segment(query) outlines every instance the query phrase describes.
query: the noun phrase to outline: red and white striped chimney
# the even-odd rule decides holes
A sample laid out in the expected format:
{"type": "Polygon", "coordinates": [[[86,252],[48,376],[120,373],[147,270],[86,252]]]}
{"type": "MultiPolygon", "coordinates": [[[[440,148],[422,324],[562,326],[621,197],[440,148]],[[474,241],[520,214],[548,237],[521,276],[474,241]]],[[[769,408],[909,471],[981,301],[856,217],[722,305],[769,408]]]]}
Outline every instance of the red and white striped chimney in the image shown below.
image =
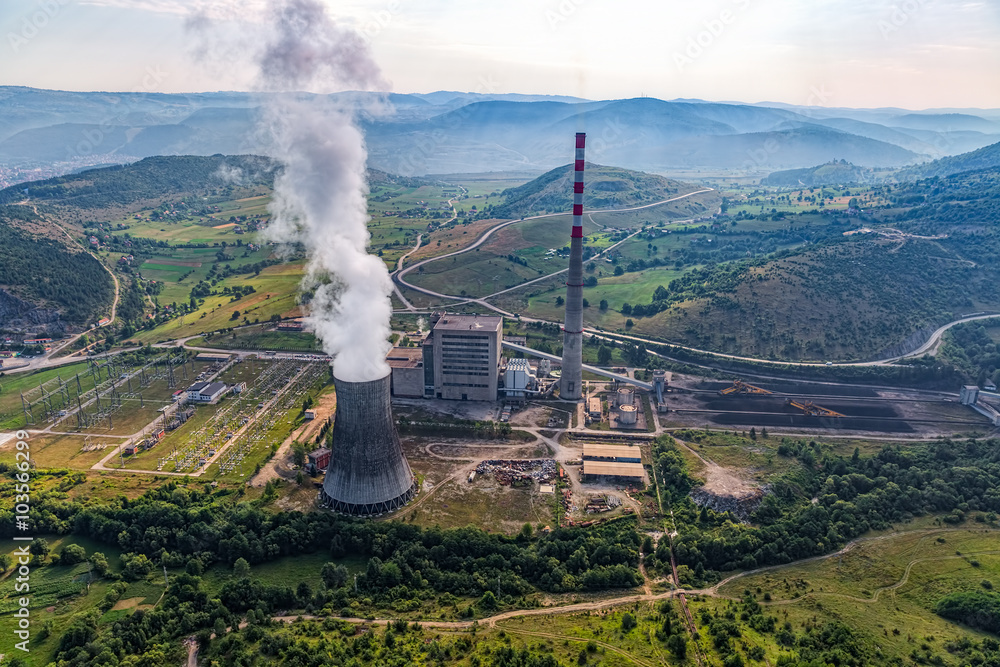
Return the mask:
{"type": "Polygon", "coordinates": [[[583,325],[582,321],[583,301],[583,205],[586,133],[576,133],[573,193],[573,218],[567,286],[566,309],[564,323],[564,342],[562,356],[562,373],[560,383],[560,397],[565,400],[579,400],[582,396],[582,339],[583,325]]]}

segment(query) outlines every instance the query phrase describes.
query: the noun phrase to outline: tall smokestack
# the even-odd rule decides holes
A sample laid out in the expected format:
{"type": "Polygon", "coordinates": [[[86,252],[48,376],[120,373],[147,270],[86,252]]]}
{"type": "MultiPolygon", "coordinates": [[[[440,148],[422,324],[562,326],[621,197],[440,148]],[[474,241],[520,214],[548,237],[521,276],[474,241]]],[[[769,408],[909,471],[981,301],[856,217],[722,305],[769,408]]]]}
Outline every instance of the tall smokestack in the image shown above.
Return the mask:
{"type": "Polygon", "coordinates": [[[372,381],[354,382],[341,379],[334,375],[337,404],[333,432],[332,454],[321,492],[321,504],[337,512],[357,516],[377,515],[395,510],[409,502],[416,494],[415,478],[403,455],[400,440],[392,418],[390,402],[390,375],[372,381]]]}
{"type": "Polygon", "coordinates": [[[582,227],[586,133],[576,133],[573,218],[567,286],[566,309],[564,323],[564,342],[562,356],[562,372],[560,384],[560,397],[566,400],[579,400],[582,396],[582,352],[583,270],[583,231],[582,227]]]}

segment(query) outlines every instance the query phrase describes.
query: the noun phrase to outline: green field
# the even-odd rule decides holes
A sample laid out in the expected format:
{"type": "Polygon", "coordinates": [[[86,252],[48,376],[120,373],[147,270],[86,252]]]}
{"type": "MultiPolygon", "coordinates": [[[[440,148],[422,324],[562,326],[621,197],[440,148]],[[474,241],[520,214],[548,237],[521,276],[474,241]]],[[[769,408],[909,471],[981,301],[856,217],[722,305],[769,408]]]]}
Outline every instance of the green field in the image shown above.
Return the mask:
{"type": "Polygon", "coordinates": [[[217,289],[236,286],[252,286],[256,291],[235,301],[228,295],[221,294],[205,298],[198,311],[177,317],[152,330],[144,330],[134,335],[132,339],[142,343],[185,337],[258,321],[267,321],[274,315],[286,317],[298,314],[297,294],[302,268],[301,264],[292,263],[272,266],[265,269],[257,276],[238,275],[227,278],[218,284],[217,289]],[[233,313],[239,311],[238,319],[233,319],[233,313]]]}
{"type": "Polygon", "coordinates": [[[60,378],[64,381],[68,381],[81,373],[81,385],[84,391],[93,388],[94,382],[92,376],[84,374],[88,367],[87,363],[81,362],[62,366],[52,369],[31,373],[16,373],[0,377],[0,431],[17,429],[24,426],[24,417],[22,409],[21,394],[26,394],[33,399],[38,392],[39,385],[60,378]]]}
{"type": "MultiPolygon", "coordinates": [[[[985,581],[1000,583],[1000,542],[996,530],[985,530],[981,524],[970,523],[958,528],[937,528],[925,521],[912,527],[861,541],[842,554],[785,566],[737,578],[719,589],[720,596],[739,597],[749,590],[761,602],[766,613],[777,615],[780,622],[788,621],[796,632],[831,620],[845,623],[870,646],[877,645],[884,658],[907,657],[916,652],[924,657],[919,661],[950,665],[967,664],[944,648],[945,644],[968,637],[975,640],[988,636],[937,616],[931,609],[941,597],[950,592],[982,590],[985,581]]],[[[759,635],[772,661],[785,650],[772,637],[759,635]]],[[[705,597],[692,604],[693,611],[705,607],[718,611],[729,603],[705,597]]]]}
{"type": "Polygon", "coordinates": [[[321,350],[314,335],[306,332],[288,332],[274,330],[273,325],[267,324],[238,328],[229,334],[208,335],[190,340],[189,344],[196,347],[208,347],[228,349],[249,349],[300,352],[316,352],[321,350]]]}
{"type": "MultiPolygon", "coordinates": [[[[33,567],[30,576],[30,619],[33,638],[30,644],[30,656],[36,665],[46,665],[54,656],[60,636],[78,615],[95,609],[107,592],[110,582],[95,577],[94,582],[87,587],[89,564],[83,563],[70,566],[55,566],[33,567]]],[[[18,621],[11,615],[21,594],[14,592],[15,576],[11,570],[0,577],[1,600],[0,607],[0,653],[12,656],[22,654],[13,647],[18,640],[13,633],[18,621]]],[[[67,544],[78,544],[86,550],[88,556],[99,551],[107,556],[111,569],[121,571],[120,552],[113,547],[80,537],[38,536],[48,541],[53,553],[57,553],[67,544]]],[[[12,549],[6,547],[3,553],[12,554],[12,549]]],[[[132,597],[128,591],[122,597],[132,597]]],[[[148,596],[144,590],[143,599],[148,596]]]]}
{"type": "MultiPolygon", "coordinates": [[[[584,308],[584,324],[588,326],[609,330],[624,328],[627,317],[618,312],[623,303],[637,303],[648,300],[656,287],[669,285],[670,281],[685,274],[687,270],[656,268],[634,273],[626,273],[620,276],[606,275],[599,278],[597,287],[584,287],[584,298],[589,302],[589,307],[584,308]],[[608,309],[603,311],[599,307],[601,300],[608,300],[608,309]]],[[[552,285],[551,289],[537,293],[527,298],[527,303],[516,293],[508,300],[504,301],[505,306],[535,317],[558,321],[564,316],[564,306],[556,305],[556,298],[565,296],[565,283],[557,278],[550,282],[539,285],[552,285]]],[[[585,272],[585,276],[592,274],[585,272]]],[[[529,290],[529,294],[536,290],[529,290]]]]}

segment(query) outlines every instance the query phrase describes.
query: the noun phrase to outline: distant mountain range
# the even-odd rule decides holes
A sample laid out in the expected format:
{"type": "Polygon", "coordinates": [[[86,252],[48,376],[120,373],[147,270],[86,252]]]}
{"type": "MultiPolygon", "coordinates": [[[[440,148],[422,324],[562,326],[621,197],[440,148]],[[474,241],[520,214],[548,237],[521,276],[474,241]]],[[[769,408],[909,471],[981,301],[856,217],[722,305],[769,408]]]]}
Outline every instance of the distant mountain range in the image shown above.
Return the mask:
{"type": "MultiPolygon", "coordinates": [[[[387,94],[379,106],[371,93],[342,93],[324,97],[326,101],[357,108],[367,137],[370,166],[403,175],[514,170],[543,172],[565,163],[576,131],[588,131],[588,158],[597,162],[662,173],[700,168],[764,173],[844,160],[863,167],[901,167],[981,148],[1000,141],[1000,110],[952,110],[922,113],[896,109],[832,109],[781,105],[670,101],[648,98],[596,101],[557,96],[495,95],[441,91],[427,94],[387,94]]],[[[243,92],[180,94],[81,92],[51,91],[20,87],[0,87],[0,182],[12,183],[66,172],[99,163],[128,162],[154,155],[198,155],[259,153],[261,148],[253,139],[263,97],[243,92]]]]}

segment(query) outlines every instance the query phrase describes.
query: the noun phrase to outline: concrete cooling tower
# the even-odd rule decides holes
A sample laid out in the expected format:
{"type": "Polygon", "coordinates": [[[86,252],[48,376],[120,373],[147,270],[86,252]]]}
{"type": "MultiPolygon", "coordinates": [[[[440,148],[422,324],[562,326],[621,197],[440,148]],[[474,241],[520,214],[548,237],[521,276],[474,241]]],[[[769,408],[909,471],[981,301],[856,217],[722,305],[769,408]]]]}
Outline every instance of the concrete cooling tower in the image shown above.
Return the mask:
{"type": "Polygon", "coordinates": [[[371,516],[393,511],[408,503],[416,495],[416,479],[403,455],[399,437],[392,417],[390,401],[390,374],[380,379],[362,382],[348,382],[334,376],[337,404],[332,436],[332,454],[321,492],[321,503],[336,512],[356,516],[371,516]]]}

